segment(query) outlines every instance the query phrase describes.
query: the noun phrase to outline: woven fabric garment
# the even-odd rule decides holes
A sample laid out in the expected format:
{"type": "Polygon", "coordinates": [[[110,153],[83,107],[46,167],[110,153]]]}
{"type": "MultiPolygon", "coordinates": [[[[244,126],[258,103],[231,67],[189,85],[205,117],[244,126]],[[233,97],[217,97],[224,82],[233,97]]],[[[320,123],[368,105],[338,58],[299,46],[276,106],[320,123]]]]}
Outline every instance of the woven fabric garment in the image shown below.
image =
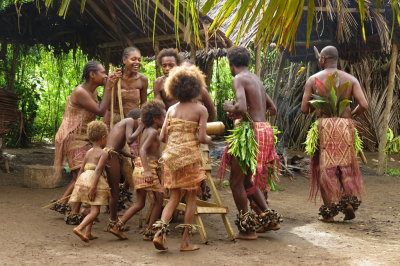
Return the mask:
{"type": "MultiPolygon", "coordinates": [[[[271,126],[269,122],[252,122],[256,142],[257,142],[259,152],[258,153],[256,158],[257,162],[256,172],[253,174],[252,179],[254,186],[246,190],[248,195],[253,194],[256,190],[258,188],[263,191],[269,188],[268,183],[269,178],[274,178],[274,176],[269,174],[268,168],[272,167],[279,168],[280,159],[275,150],[274,143],[274,135],[271,126]]],[[[228,152],[229,148],[228,144],[224,150],[221,158],[221,162],[218,170],[217,177],[223,179],[226,170],[231,163],[232,156],[228,152]]]]}
{"type": "Polygon", "coordinates": [[[364,189],[362,177],[359,168],[354,148],[354,144],[355,128],[352,120],[344,118],[318,118],[319,149],[313,157],[311,161],[311,165],[312,179],[310,191],[310,198],[315,199],[320,189],[324,191],[328,198],[333,202],[338,202],[342,196],[356,196],[360,198],[364,195],[364,189]]]}
{"type": "Polygon", "coordinates": [[[198,122],[189,121],[176,118],[168,118],[168,140],[162,156],[164,167],[164,175],[163,179],[165,188],[173,189],[178,188],[191,190],[192,189],[198,189],[199,185],[202,180],[206,179],[206,175],[204,170],[201,152],[198,139],[197,140],[198,122]]]}
{"type": "Polygon", "coordinates": [[[140,157],[136,157],[134,162],[135,166],[132,176],[132,183],[134,184],[134,188],[137,189],[143,189],[149,191],[151,191],[164,192],[165,190],[161,184],[160,179],[160,166],[156,159],[148,160],[148,164],[150,168],[152,175],[152,183],[147,183],[145,179],[144,172],[144,170],[141,159],[140,157]]]}
{"type": "Polygon", "coordinates": [[[96,115],[88,111],[83,108],[72,103],[70,98],[68,98],[62,122],[55,137],[55,156],[54,165],[57,172],[59,172],[65,159],[68,161],[69,169],[74,170],[79,169],[82,165],[85,154],[92,147],[87,137],[87,124],[96,119],[96,115]]]}
{"type": "Polygon", "coordinates": [[[91,205],[108,205],[109,200],[110,196],[110,189],[106,179],[106,175],[104,171],[99,179],[96,189],[96,195],[94,200],[90,201],[88,197],[89,190],[93,182],[94,174],[96,167],[96,165],[92,163],[88,163],[84,166],[84,170],[78,178],[75,184],[74,189],[71,195],[69,202],[80,202],[87,203],[91,205]]]}

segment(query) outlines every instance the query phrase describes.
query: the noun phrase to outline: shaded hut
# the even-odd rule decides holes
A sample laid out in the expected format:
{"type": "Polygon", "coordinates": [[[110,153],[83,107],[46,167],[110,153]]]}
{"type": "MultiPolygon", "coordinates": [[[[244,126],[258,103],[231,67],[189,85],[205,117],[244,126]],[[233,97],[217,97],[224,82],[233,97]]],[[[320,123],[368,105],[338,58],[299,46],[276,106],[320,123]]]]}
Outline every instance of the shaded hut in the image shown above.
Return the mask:
{"type": "MultiPolygon", "coordinates": [[[[174,47],[179,43],[179,50],[184,51],[191,51],[192,55],[197,49],[187,25],[184,24],[184,4],[180,5],[180,21],[177,26],[179,32],[175,32],[174,17],[174,7],[172,2],[167,0],[138,1],[116,0],[86,1],[85,8],[81,11],[81,0],[71,0],[67,12],[64,17],[59,16],[60,1],[55,1],[51,7],[46,8],[43,1],[33,1],[19,5],[10,5],[0,12],[0,41],[4,43],[16,43],[26,45],[42,44],[53,47],[56,52],[65,52],[78,47],[91,58],[96,58],[105,63],[120,64],[122,50],[128,46],[135,46],[139,48],[143,56],[154,56],[160,49],[174,47]],[[156,17],[153,16],[157,7],[156,17]]],[[[220,31],[209,41],[202,28],[200,33],[205,49],[229,47],[232,43],[220,31]]],[[[203,26],[209,23],[210,17],[200,15],[199,24],[203,26]]]]}

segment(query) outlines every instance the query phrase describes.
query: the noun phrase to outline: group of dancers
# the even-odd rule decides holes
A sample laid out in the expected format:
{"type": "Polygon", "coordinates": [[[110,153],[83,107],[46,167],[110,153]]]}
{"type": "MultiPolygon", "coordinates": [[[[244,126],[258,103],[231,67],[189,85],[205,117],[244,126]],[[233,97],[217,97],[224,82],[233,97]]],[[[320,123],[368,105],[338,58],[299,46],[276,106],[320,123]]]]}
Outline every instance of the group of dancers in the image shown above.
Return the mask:
{"type": "MultiPolygon", "coordinates": [[[[193,64],[183,61],[176,49],[164,49],[158,54],[157,62],[165,74],[154,81],[154,100],[147,101],[148,78],[138,72],[141,66],[141,53],[136,47],[127,47],[123,53],[124,71],[117,70],[107,76],[105,68],[97,61],[90,61],[84,66],[82,78],[84,83],[76,87],[68,99],[62,123],[56,135],[55,169],[59,175],[64,161],[68,161],[73,177],[63,196],[54,202],[52,209],[64,214],[67,223],[77,225],[72,231],[83,241],[88,242],[96,238],[92,233],[92,226],[100,211],[100,206],[109,206],[110,218],[107,230],[120,239],[126,239],[125,226],[131,217],[144,208],[148,192],[152,194],[153,202],[143,240],[152,240],[157,250],[167,250],[166,236],[174,211],[181,200],[186,204],[184,223],[178,226],[183,230],[180,251],[192,251],[200,248],[188,242],[190,235],[196,229],[193,220],[196,209],[196,198],[203,187],[202,182],[207,178],[204,168],[205,159],[200,144],[209,144],[212,138],[206,134],[207,122],[215,120],[215,107],[207,89],[203,73],[193,64]],[[118,218],[118,199],[121,191],[129,188],[136,193],[135,202],[118,218]],[[105,87],[101,102],[97,103],[97,89],[100,85],[105,87]],[[82,213],[82,203],[90,205],[90,212],[82,213]],[[97,121],[96,116],[104,116],[103,121],[97,121]],[[163,207],[164,198],[168,198],[168,203],[163,207]]],[[[228,144],[222,157],[219,175],[223,175],[225,168],[230,167],[230,185],[238,213],[236,222],[239,232],[235,238],[250,240],[257,239],[257,233],[280,229],[281,215],[270,207],[267,200],[268,180],[272,178],[273,170],[279,169],[279,157],[275,151],[273,130],[266,116],[276,114],[276,107],[267,94],[261,80],[247,69],[250,63],[250,54],[245,47],[233,47],[228,50],[227,56],[233,78],[234,101],[225,101],[223,108],[239,127],[242,119],[250,121],[257,147],[255,172],[243,168],[240,159],[231,153],[228,144]]],[[[325,209],[333,208],[340,203],[346,215],[346,219],[352,219],[359,202],[355,202],[354,196],[362,197],[362,175],[343,175],[349,167],[331,161],[329,165],[320,166],[315,164],[312,183],[321,191],[325,209]],[[336,187],[328,191],[326,179],[338,179],[329,183],[329,188],[336,187]],[[335,175],[319,174],[323,170],[335,175]],[[343,201],[347,197],[352,201],[343,201]]],[[[320,62],[325,71],[330,71],[338,57],[332,51],[332,46],[321,51],[320,62]]],[[[307,81],[302,111],[310,113],[312,108],[309,104],[311,91],[315,90],[312,77],[307,81]]],[[[359,103],[356,113],[364,111],[367,105],[354,85],[346,97],[354,97],[359,103]]],[[[320,213],[325,221],[332,221],[335,215],[320,213]]],[[[351,169],[358,168],[357,161],[345,162],[351,169]]],[[[340,74],[345,83],[348,76],[340,74]]]]}

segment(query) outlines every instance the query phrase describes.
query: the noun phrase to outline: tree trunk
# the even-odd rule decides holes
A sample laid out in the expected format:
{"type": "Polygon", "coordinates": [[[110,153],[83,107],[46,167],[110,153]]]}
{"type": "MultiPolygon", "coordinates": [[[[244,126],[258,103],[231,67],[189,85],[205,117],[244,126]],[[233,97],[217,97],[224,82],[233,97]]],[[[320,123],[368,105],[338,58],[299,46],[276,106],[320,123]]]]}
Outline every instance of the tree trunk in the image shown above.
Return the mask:
{"type": "Polygon", "coordinates": [[[157,61],[158,53],[159,55],[160,49],[159,43],[160,42],[156,41],[154,46],[155,58],[156,76],[157,78],[161,76],[162,74],[161,75],[161,70],[159,65],[157,61]]]}
{"type": "Polygon", "coordinates": [[[197,63],[196,62],[196,46],[192,41],[190,44],[190,62],[193,64],[197,63]]]}
{"type": "Polygon", "coordinates": [[[287,54],[286,50],[283,50],[280,57],[278,71],[277,69],[276,75],[276,79],[273,94],[272,99],[273,97],[273,101],[275,104],[277,103],[278,91],[281,85],[281,79],[283,71],[283,69],[287,56],[288,52],[287,54]]]}
{"type": "Polygon", "coordinates": [[[256,49],[256,53],[255,68],[256,75],[259,77],[262,77],[260,76],[261,74],[261,45],[259,45],[261,44],[257,45],[256,49]]]}
{"type": "Polygon", "coordinates": [[[392,107],[393,97],[393,93],[395,85],[396,70],[398,53],[398,47],[394,40],[393,42],[389,73],[387,90],[386,105],[384,111],[383,121],[380,133],[380,138],[378,152],[378,165],[377,174],[381,176],[384,172],[386,155],[385,149],[386,145],[386,138],[388,127],[390,112],[392,107]]]}
{"type": "Polygon", "coordinates": [[[208,91],[209,90],[212,79],[213,72],[214,58],[212,58],[210,57],[207,61],[205,66],[205,70],[204,72],[206,76],[205,78],[207,87],[208,91]]]}
{"type": "Polygon", "coordinates": [[[14,91],[15,84],[16,74],[17,65],[20,52],[20,46],[19,44],[15,44],[13,50],[13,56],[7,80],[7,89],[10,91],[14,91]]]}

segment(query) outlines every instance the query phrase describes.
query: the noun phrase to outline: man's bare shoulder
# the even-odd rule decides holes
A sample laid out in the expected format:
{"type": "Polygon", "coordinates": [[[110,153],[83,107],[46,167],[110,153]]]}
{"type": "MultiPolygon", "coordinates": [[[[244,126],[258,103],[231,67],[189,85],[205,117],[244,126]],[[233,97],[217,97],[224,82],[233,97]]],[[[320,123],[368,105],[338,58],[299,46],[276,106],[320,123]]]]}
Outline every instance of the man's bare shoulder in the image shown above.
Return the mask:
{"type": "Polygon", "coordinates": [[[345,79],[353,83],[356,82],[358,82],[357,78],[350,74],[344,71],[340,70],[338,70],[338,74],[340,78],[345,79]]]}

